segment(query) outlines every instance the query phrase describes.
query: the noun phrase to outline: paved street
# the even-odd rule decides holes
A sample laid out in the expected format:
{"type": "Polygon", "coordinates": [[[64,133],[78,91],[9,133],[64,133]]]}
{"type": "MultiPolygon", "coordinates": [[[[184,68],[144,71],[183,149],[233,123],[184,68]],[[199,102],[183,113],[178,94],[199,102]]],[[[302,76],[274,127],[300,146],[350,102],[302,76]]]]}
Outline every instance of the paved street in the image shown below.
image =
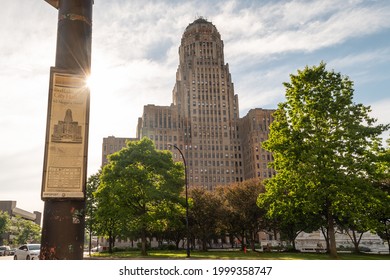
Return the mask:
{"type": "MultiPolygon", "coordinates": [[[[0,261],[7,260],[13,260],[13,256],[0,256],[0,261]]],[[[88,252],[84,252],[84,259],[90,259],[88,252]]]]}

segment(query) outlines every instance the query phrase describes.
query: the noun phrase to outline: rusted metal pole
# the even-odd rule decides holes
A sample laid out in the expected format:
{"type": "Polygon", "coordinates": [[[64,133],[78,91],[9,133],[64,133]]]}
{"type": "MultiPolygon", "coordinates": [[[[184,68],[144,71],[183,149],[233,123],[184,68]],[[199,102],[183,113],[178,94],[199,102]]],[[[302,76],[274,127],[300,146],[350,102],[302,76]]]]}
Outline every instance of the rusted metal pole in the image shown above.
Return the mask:
{"type": "MultiPolygon", "coordinates": [[[[79,175],[82,180],[82,192],[84,192],[84,197],[72,197],[72,195],[62,197],[41,198],[45,200],[42,231],[40,259],[51,260],[55,259],[64,260],[79,260],[83,258],[85,220],[85,198],[86,168],[87,156],[85,152],[83,166],[84,174],[79,175]]],[[[58,9],[58,24],[56,54],[55,65],[54,70],[71,75],[86,76],[90,75],[91,59],[92,25],[92,10],[93,0],[44,0],[58,9]]],[[[83,142],[84,147],[87,151],[88,142],[89,98],[88,94],[86,110],[87,121],[84,129],[83,142]]],[[[47,128],[46,145],[51,137],[49,128],[47,128]]],[[[45,147],[45,166],[47,159],[47,155],[50,151],[45,147]]],[[[66,191],[67,186],[58,186],[66,191]]],[[[62,178],[56,178],[57,182],[61,182],[62,178]]],[[[45,174],[43,176],[55,176],[45,174]]],[[[61,161],[60,157],[57,161],[61,161]]]]}

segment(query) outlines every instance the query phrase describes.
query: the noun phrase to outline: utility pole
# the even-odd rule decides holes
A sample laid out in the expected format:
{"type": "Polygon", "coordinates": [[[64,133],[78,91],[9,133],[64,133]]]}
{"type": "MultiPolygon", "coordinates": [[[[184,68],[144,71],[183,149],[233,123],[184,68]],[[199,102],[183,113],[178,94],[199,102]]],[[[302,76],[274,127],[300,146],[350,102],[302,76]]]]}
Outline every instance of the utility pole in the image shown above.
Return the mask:
{"type": "Polygon", "coordinates": [[[51,67],[50,74],[48,109],[41,199],[45,201],[42,232],[40,259],[51,260],[55,259],[64,260],[79,260],[83,258],[85,219],[85,194],[87,171],[87,162],[89,119],[89,90],[86,84],[86,79],[90,75],[91,61],[92,21],[92,7],[94,0],[44,0],[58,10],[58,19],[55,67],[51,67]]]}

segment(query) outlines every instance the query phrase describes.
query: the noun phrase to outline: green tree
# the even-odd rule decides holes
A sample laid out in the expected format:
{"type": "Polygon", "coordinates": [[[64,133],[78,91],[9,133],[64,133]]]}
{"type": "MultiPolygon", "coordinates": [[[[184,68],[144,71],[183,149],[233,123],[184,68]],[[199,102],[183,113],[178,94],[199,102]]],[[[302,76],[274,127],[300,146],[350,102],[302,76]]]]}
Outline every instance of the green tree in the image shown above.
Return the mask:
{"type": "Polygon", "coordinates": [[[387,148],[380,151],[379,158],[380,159],[377,165],[376,172],[377,170],[377,179],[374,183],[377,188],[383,192],[379,196],[380,203],[379,201],[378,205],[381,206],[377,208],[373,218],[374,218],[376,222],[375,231],[381,238],[387,241],[389,252],[390,254],[390,139],[387,139],[387,148]]]}
{"type": "MultiPolygon", "coordinates": [[[[380,206],[377,211],[374,215],[374,217],[376,220],[376,225],[374,229],[377,234],[384,240],[386,241],[388,245],[389,252],[390,254],[390,194],[388,193],[381,197],[381,202],[380,206]]],[[[388,188],[390,189],[390,187],[388,184],[388,188]]]]}
{"type": "Polygon", "coordinates": [[[109,163],[103,169],[101,177],[101,183],[95,195],[101,200],[110,199],[109,204],[113,207],[114,211],[119,218],[126,223],[125,231],[140,234],[142,246],[142,254],[146,255],[147,241],[147,237],[149,233],[154,231],[162,226],[167,225],[166,218],[162,213],[173,210],[177,205],[181,205],[183,201],[180,195],[184,185],[184,169],[182,163],[175,163],[172,158],[172,153],[168,151],[160,151],[156,149],[152,141],[148,138],[144,138],[139,141],[131,141],[127,142],[127,146],[120,151],[109,156],[109,163]]]}
{"type": "Polygon", "coordinates": [[[221,196],[224,201],[224,213],[226,229],[229,234],[233,235],[240,241],[243,247],[245,241],[249,241],[252,250],[255,250],[255,242],[257,234],[260,230],[266,228],[265,211],[256,206],[257,198],[258,196],[265,191],[264,187],[260,181],[256,179],[252,179],[232,184],[228,186],[222,186],[217,190],[221,195],[221,196]]]}
{"type": "Polygon", "coordinates": [[[189,189],[189,220],[190,230],[195,240],[197,239],[201,241],[202,250],[207,252],[207,244],[214,238],[218,236],[223,226],[222,222],[224,216],[221,197],[215,192],[209,191],[200,187],[194,187],[189,189]]]}
{"type": "Polygon", "coordinates": [[[122,206],[121,208],[121,201],[122,197],[114,192],[111,188],[107,187],[103,187],[102,188],[100,184],[99,187],[95,194],[95,201],[97,207],[94,216],[94,229],[98,235],[103,237],[108,240],[108,249],[110,253],[115,245],[116,238],[120,237],[125,230],[127,223],[128,214],[122,206]]]}
{"type": "MultiPolygon", "coordinates": [[[[160,245],[163,240],[173,241],[177,250],[180,242],[186,236],[185,217],[185,209],[183,203],[185,202],[183,199],[183,202],[178,204],[174,203],[168,203],[164,206],[160,205],[159,210],[155,214],[155,218],[156,222],[153,227],[152,235],[158,238],[160,245]]],[[[162,202],[166,203],[167,201],[162,202]]]]}
{"type": "Polygon", "coordinates": [[[32,221],[24,219],[18,216],[11,222],[13,223],[12,228],[15,230],[12,232],[14,236],[13,243],[16,244],[35,243],[38,243],[41,239],[41,227],[32,221]]]}
{"type": "Polygon", "coordinates": [[[338,214],[335,218],[336,223],[340,229],[342,229],[350,238],[354,246],[355,253],[360,253],[359,245],[364,233],[368,231],[373,231],[376,229],[377,223],[375,216],[382,207],[382,198],[383,192],[373,187],[369,188],[365,187],[360,187],[360,192],[353,193],[348,196],[344,196],[344,207],[338,211],[338,214]],[[369,191],[371,193],[363,193],[369,191]]]}
{"type": "Polygon", "coordinates": [[[275,183],[281,188],[285,188],[284,193],[289,194],[288,175],[294,173],[295,184],[296,188],[295,204],[304,201],[302,213],[315,214],[325,220],[329,239],[329,249],[331,256],[337,257],[335,234],[336,219],[357,209],[356,220],[364,215],[364,205],[357,205],[370,196],[375,165],[377,158],[374,147],[380,143],[380,134],[388,129],[388,125],[375,125],[375,120],[369,116],[370,108],[353,102],[353,83],[349,78],[325,69],[326,64],[322,62],[319,66],[307,67],[296,75],[290,75],[291,83],[284,83],[286,90],[286,102],[280,103],[277,110],[274,114],[274,121],[271,125],[269,139],[262,145],[267,150],[273,152],[274,158],[273,168],[277,171],[277,175],[266,183],[266,187],[274,188],[275,183]],[[353,195],[360,195],[361,199],[356,200],[348,199],[349,205],[344,202],[353,195]]]}
{"type": "Polygon", "coordinates": [[[89,254],[91,254],[92,241],[92,237],[96,230],[97,225],[95,224],[97,223],[96,219],[95,214],[97,210],[97,202],[94,196],[94,194],[97,190],[100,184],[100,179],[101,171],[97,172],[97,173],[90,176],[87,181],[86,188],[86,213],[85,217],[86,229],[89,234],[89,254]]]}
{"type": "Polygon", "coordinates": [[[4,244],[3,243],[3,240],[1,236],[5,233],[9,232],[11,224],[11,221],[8,213],[6,212],[0,211],[0,245],[4,244]]]}
{"type": "Polygon", "coordinates": [[[293,251],[296,251],[295,240],[298,235],[303,231],[308,232],[319,229],[323,223],[323,219],[319,219],[318,215],[314,214],[315,210],[309,207],[310,199],[309,201],[310,189],[305,188],[297,179],[297,173],[293,171],[280,170],[277,176],[270,180],[265,181],[266,187],[266,191],[258,196],[257,204],[260,208],[267,212],[266,216],[272,227],[281,233],[281,239],[286,240],[292,245],[293,251]]]}
{"type": "Polygon", "coordinates": [[[128,214],[122,206],[121,196],[115,193],[113,189],[109,187],[103,187],[100,184],[95,194],[95,200],[97,208],[94,215],[94,229],[99,236],[102,236],[108,240],[109,246],[109,252],[111,253],[115,243],[116,238],[123,236],[122,232],[123,233],[127,231],[126,229],[128,221],[128,214]]]}

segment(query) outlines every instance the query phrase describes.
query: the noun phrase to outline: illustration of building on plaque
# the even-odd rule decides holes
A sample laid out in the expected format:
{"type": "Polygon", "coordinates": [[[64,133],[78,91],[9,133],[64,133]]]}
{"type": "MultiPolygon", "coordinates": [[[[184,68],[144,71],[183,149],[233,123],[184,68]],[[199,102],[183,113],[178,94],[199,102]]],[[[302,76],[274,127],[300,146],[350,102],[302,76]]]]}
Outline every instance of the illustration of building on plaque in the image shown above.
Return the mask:
{"type": "Polygon", "coordinates": [[[78,143],[82,143],[82,139],[81,132],[82,132],[81,125],[78,125],[78,122],[74,121],[73,122],[72,111],[71,109],[67,109],[65,114],[64,121],[58,121],[58,124],[54,125],[53,133],[52,136],[51,141],[54,142],[78,143]]]}

